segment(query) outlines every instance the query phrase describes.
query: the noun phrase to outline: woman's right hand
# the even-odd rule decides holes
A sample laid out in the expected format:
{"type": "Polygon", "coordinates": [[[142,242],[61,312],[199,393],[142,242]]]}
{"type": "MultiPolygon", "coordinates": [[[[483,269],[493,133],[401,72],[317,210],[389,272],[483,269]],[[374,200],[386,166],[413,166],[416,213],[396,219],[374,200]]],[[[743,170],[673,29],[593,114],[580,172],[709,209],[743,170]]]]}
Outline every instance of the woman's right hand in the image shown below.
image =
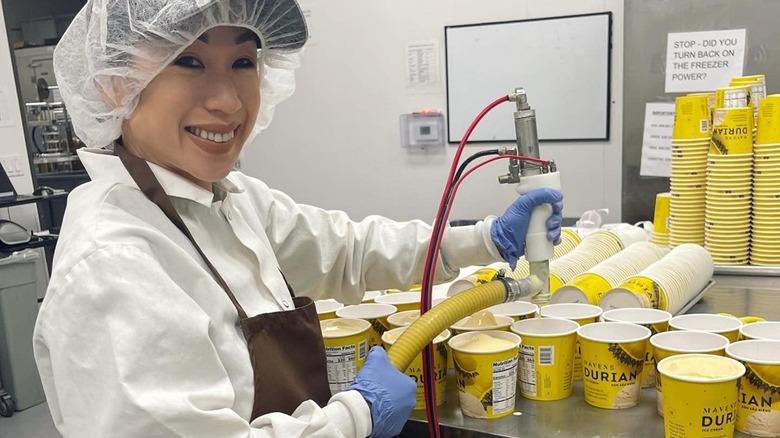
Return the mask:
{"type": "Polygon", "coordinates": [[[417,385],[412,379],[396,369],[389,361],[383,348],[376,346],[371,349],[363,366],[357,375],[350,389],[358,391],[369,404],[373,425],[371,438],[389,438],[400,434],[416,402],[417,385]]]}

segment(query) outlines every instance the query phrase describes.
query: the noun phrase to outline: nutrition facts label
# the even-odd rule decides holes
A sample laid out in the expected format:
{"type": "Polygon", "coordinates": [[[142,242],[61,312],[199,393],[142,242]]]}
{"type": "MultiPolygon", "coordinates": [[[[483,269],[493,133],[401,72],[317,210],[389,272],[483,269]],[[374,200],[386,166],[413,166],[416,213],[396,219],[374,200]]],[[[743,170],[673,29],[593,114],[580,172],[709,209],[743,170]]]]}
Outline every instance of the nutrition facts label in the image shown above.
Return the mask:
{"type": "Polygon", "coordinates": [[[521,344],[520,349],[520,372],[519,379],[522,393],[527,395],[536,396],[536,377],[535,354],[535,347],[530,345],[521,344]]]}
{"type": "Polygon", "coordinates": [[[334,347],[325,347],[326,358],[328,379],[331,392],[334,393],[347,390],[354,380],[357,370],[356,346],[362,356],[366,349],[366,341],[364,340],[357,346],[353,344],[344,346],[334,347]]]}
{"type": "Polygon", "coordinates": [[[493,413],[498,414],[514,409],[515,403],[518,357],[516,356],[510,359],[493,363],[493,413]]]}

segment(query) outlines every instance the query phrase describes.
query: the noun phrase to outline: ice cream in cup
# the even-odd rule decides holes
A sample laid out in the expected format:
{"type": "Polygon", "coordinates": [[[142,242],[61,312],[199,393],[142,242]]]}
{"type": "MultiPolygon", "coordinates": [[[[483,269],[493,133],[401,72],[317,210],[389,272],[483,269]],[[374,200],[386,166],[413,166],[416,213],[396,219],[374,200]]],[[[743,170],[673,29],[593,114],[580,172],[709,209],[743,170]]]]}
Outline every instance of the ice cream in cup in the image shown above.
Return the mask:
{"type": "Polygon", "coordinates": [[[382,345],[382,335],[391,328],[387,320],[388,317],[397,312],[396,307],[388,304],[372,303],[361,304],[343,307],[336,311],[336,316],[340,318],[354,318],[366,320],[371,324],[369,343],[369,348],[378,345],[382,345]]]}
{"type": "Polygon", "coordinates": [[[730,344],[726,349],[726,354],[730,357],[739,361],[746,366],[746,371],[739,384],[739,394],[736,419],[736,430],[751,435],[763,437],[780,437],[780,341],[774,340],[746,340],[730,344]]]}
{"type": "MultiPolygon", "coordinates": [[[[688,331],[667,331],[667,332],[655,334],[650,339],[650,343],[653,347],[654,351],[656,371],[657,371],[657,364],[664,359],[675,355],[696,353],[699,354],[710,354],[723,356],[725,353],[725,349],[729,344],[729,340],[724,336],[715,333],[688,331]]],[[[664,416],[664,399],[660,374],[656,373],[656,405],[658,414],[664,416]]]]}
{"type": "MultiPolygon", "coordinates": [[[[580,303],[561,303],[557,304],[551,304],[540,308],[540,315],[544,318],[559,318],[568,319],[576,322],[581,326],[596,322],[602,313],[602,309],[595,305],[580,303]]],[[[582,380],[582,367],[580,341],[578,337],[576,345],[574,367],[573,372],[573,380],[582,380]]]]}
{"type": "Polygon", "coordinates": [[[535,318],[539,310],[538,305],[524,301],[513,301],[492,306],[487,309],[488,310],[495,315],[500,316],[506,316],[510,317],[515,321],[517,321],[531,318],[535,318]]]}
{"type": "Polygon", "coordinates": [[[326,365],[330,389],[332,394],[347,390],[365,361],[368,352],[371,324],[367,321],[361,319],[343,318],[334,318],[320,321],[326,356],[326,365]]]}
{"type": "MultiPolygon", "coordinates": [[[[670,320],[672,316],[670,313],[662,310],[643,308],[610,309],[602,314],[601,319],[606,322],[626,322],[641,325],[648,328],[651,332],[651,336],[668,330],[670,320]]],[[[656,384],[656,375],[654,355],[654,349],[652,345],[648,340],[646,348],[645,362],[641,379],[643,388],[654,387],[656,384]]]]}
{"type": "Polygon", "coordinates": [[[489,330],[490,331],[468,332],[452,337],[448,343],[451,348],[454,358],[460,406],[464,416],[476,418],[499,418],[509,415],[514,411],[516,394],[517,378],[518,351],[521,339],[517,334],[503,331],[489,330]]]}
{"type": "Polygon", "coordinates": [[[319,300],[315,301],[315,307],[318,315],[318,319],[321,321],[328,319],[336,318],[336,311],[345,306],[341,303],[331,299],[325,300],[319,300]]]}
{"type": "Polygon", "coordinates": [[[409,310],[395,313],[387,317],[388,324],[393,328],[401,327],[410,325],[417,320],[420,316],[420,310],[409,310]]]}
{"type": "Polygon", "coordinates": [[[602,322],[581,326],[577,332],[581,346],[584,394],[585,401],[592,406],[607,409],[623,409],[635,406],[639,403],[641,386],[642,371],[645,360],[647,340],[651,334],[648,328],[636,324],[617,322],[602,322]]]}
{"type": "MultiPolygon", "coordinates": [[[[445,400],[445,392],[446,386],[448,349],[446,347],[446,341],[451,337],[450,330],[446,330],[433,339],[434,347],[434,366],[436,378],[435,386],[437,405],[441,405],[445,400]]],[[[413,360],[404,373],[410,377],[417,383],[417,397],[416,404],[414,409],[425,409],[423,365],[422,352],[413,359],[413,360]]],[[[390,348],[408,327],[407,325],[389,330],[383,334],[382,339],[386,349],[390,348]]]]}
{"type": "Polygon", "coordinates": [[[738,402],[738,386],[740,378],[745,374],[745,366],[732,358],[703,354],[682,354],[666,358],[657,363],[665,393],[664,414],[665,438],[688,438],[692,437],[711,438],[733,438],[738,402]]]}
{"type": "Polygon", "coordinates": [[[463,318],[455,323],[450,328],[456,334],[472,331],[499,330],[504,331],[509,331],[509,328],[514,321],[512,317],[500,315],[495,315],[489,310],[484,310],[478,311],[471,315],[463,318]]]}
{"type": "Polygon", "coordinates": [[[566,398],[571,395],[574,359],[575,355],[578,324],[574,321],[557,318],[534,318],[515,322],[511,327],[512,332],[518,334],[521,338],[518,375],[518,384],[521,395],[526,398],[533,400],[558,400],[566,398]]]}

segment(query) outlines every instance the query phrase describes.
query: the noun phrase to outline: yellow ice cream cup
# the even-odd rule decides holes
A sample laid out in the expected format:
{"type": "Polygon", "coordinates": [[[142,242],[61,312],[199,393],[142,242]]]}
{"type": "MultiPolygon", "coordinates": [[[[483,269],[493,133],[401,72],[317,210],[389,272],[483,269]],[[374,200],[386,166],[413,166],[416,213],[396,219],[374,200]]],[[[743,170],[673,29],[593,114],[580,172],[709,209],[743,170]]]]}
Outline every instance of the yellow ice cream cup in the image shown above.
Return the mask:
{"type": "Polygon", "coordinates": [[[780,95],[771,95],[763,98],[759,103],[759,110],[757,122],[756,145],[772,144],[780,142],[780,95]]]}
{"type": "Polygon", "coordinates": [[[753,111],[751,107],[739,108],[715,109],[713,116],[713,125],[710,149],[710,154],[722,155],[743,154],[752,153],[753,149],[753,111]]]}
{"type": "Polygon", "coordinates": [[[420,317],[420,310],[407,310],[409,311],[397,312],[392,315],[388,316],[387,321],[391,328],[403,327],[410,325],[420,317]]]}
{"type": "Polygon", "coordinates": [[[699,354],[681,354],[664,359],[657,364],[665,392],[664,415],[665,438],[729,438],[733,437],[738,401],[738,383],[746,369],[740,362],[727,357],[699,354]]]}
{"type": "Polygon", "coordinates": [[[540,308],[535,304],[523,301],[513,301],[492,306],[487,309],[497,316],[506,316],[511,317],[514,321],[518,321],[526,319],[535,318],[540,308]]]}
{"type": "Polygon", "coordinates": [[[343,304],[331,299],[326,300],[319,300],[315,301],[315,307],[320,321],[336,318],[336,311],[344,306],[343,304]]]}
{"type": "Polygon", "coordinates": [[[320,321],[325,348],[327,373],[332,395],[347,390],[365,361],[369,348],[371,324],[366,320],[347,318],[336,318],[320,321]]]}
{"type": "Polygon", "coordinates": [[[518,377],[518,384],[521,395],[526,398],[533,400],[558,400],[566,398],[571,395],[574,359],[576,346],[578,324],[574,321],[556,318],[540,318],[517,321],[511,326],[511,331],[521,336],[518,377]]]}
{"type": "Polygon", "coordinates": [[[477,270],[471,274],[464,277],[453,282],[450,286],[447,293],[448,296],[452,296],[472,288],[491,282],[495,277],[498,272],[498,270],[489,267],[485,267],[477,270]]]}
{"type": "Polygon", "coordinates": [[[623,409],[635,406],[639,403],[642,373],[646,352],[646,343],[651,334],[648,328],[635,324],[618,322],[601,322],[580,327],[577,332],[581,344],[582,354],[584,397],[586,402],[593,406],[606,409],[623,409]]]}
{"type": "Polygon", "coordinates": [[[729,340],[725,337],[719,334],[704,332],[682,331],[667,331],[667,332],[655,334],[650,339],[650,343],[653,347],[655,359],[656,377],[656,406],[658,414],[664,416],[664,410],[663,406],[664,400],[660,375],[657,371],[657,364],[662,360],[675,355],[696,353],[701,354],[710,354],[722,356],[725,354],[725,349],[729,344],[729,340]]]}
{"type": "Polygon", "coordinates": [[[761,340],[775,340],[780,341],[780,321],[763,321],[743,325],[740,329],[740,340],[760,339],[761,340]]]}
{"type": "MultiPolygon", "coordinates": [[[[435,388],[437,402],[437,406],[442,404],[446,400],[445,393],[446,386],[448,349],[446,347],[446,341],[451,337],[450,330],[445,330],[433,340],[434,346],[434,368],[436,377],[435,388]]],[[[414,409],[424,409],[425,405],[423,367],[422,351],[414,359],[404,372],[417,383],[417,397],[414,409]]],[[[383,334],[382,339],[386,349],[390,348],[398,338],[409,326],[405,326],[392,329],[383,334]]]]}
{"type": "Polygon", "coordinates": [[[728,338],[730,342],[737,342],[739,335],[739,328],[743,325],[742,321],[736,318],[722,315],[712,314],[686,314],[673,317],[669,322],[670,330],[700,331],[720,334],[728,338]]]}
{"type": "Polygon", "coordinates": [[[739,361],[746,366],[746,371],[740,382],[736,421],[736,430],[751,435],[765,437],[780,437],[780,341],[772,340],[746,340],[730,344],[726,349],[726,354],[730,357],[739,361]]]}
{"type": "MultiPolygon", "coordinates": [[[[626,308],[624,309],[615,309],[606,311],[602,314],[601,319],[606,322],[626,322],[641,325],[648,328],[651,332],[651,336],[668,330],[669,324],[672,314],[668,312],[656,309],[642,308],[626,308]]],[[[648,339],[646,347],[645,363],[643,369],[641,383],[642,381],[642,388],[656,387],[656,373],[654,355],[654,348],[648,339]]]]}
{"type": "Polygon", "coordinates": [[[395,306],[399,312],[403,311],[419,309],[421,300],[421,292],[400,292],[398,293],[386,294],[375,298],[375,303],[388,304],[395,306]]]}
{"type": "Polygon", "coordinates": [[[452,337],[448,343],[453,352],[460,405],[463,415],[476,418],[499,418],[509,415],[514,411],[516,394],[518,354],[521,338],[513,333],[494,330],[490,331],[469,332],[452,337]]]}
{"type": "Polygon", "coordinates": [[[709,129],[710,113],[708,101],[708,96],[700,95],[696,96],[681,96],[676,98],[676,103],[675,116],[673,130],[673,140],[696,139],[704,138],[709,136],[709,129]]]}
{"type": "Polygon", "coordinates": [[[346,306],[336,311],[336,316],[340,318],[354,318],[368,321],[371,325],[369,332],[369,349],[374,346],[378,345],[382,345],[382,335],[392,327],[390,325],[386,319],[397,312],[396,307],[388,304],[374,303],[367,303],[358,305],[346,306]]]}
{"type": "MultiPolygon", "coordinates": [[[[540,316],[544,318],[561,318],[571,320],[576,322],[581,326],[596,322],[602,313],[602,309],[596,305],[577,303],[561,303],[544,306],[540,308],[540,316]]],[[[573,371],[573,380],[582,380],[582,366],[580,341],[578,337],[576,342],[574,366],[573,371]]]]}
{"type": "Polygon", "coordinates": [[[654,233],[665,234],[669,233],[668,221],[670,212],[670,204],[671,192],[665,192],[663,193],[658,193],[656,196],[653,225],[654,227],[654,233]]]}

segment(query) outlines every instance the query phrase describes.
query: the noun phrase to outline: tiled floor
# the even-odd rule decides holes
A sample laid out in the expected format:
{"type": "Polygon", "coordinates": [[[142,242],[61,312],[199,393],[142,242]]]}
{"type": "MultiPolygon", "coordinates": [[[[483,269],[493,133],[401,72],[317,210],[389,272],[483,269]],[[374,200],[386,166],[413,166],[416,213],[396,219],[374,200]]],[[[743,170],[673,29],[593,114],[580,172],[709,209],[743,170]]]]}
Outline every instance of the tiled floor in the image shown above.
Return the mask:
{"type": "Polygon", "coordinates": [[[12,417],[6,418],[0,417],[0,437],[7,438],[61,438],[61,435],[57,432],[50,415],[47,404],[43,403],[20,412],[16,412],[12,417]]]}

